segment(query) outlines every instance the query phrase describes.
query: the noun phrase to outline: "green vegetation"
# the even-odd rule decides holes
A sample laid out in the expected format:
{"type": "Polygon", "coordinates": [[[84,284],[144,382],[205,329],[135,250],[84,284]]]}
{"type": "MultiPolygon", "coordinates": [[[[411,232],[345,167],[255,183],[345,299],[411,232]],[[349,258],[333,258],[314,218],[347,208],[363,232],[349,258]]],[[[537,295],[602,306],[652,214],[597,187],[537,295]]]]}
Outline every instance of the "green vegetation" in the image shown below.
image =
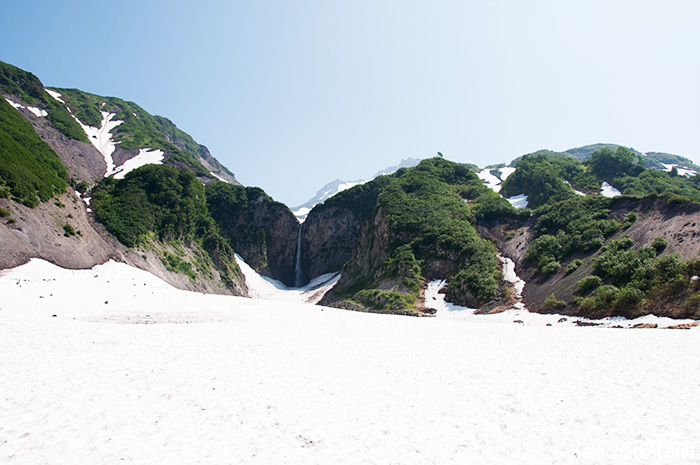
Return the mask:
{"type": "Polygon", "coordinates": [[[571,188],[591,193],[599,191],[601,182],[605,180],[620,190],[623,195],[630,197],[641,197],[665,194],[676,195],[671,200],[690,202],[700,201],[699,180],[674,175],[654,169],[646,169],[641,155],[625,147],[613,146],[603,146],[590,154],[586,150],[587,158],[583,163],[568,153],[539,152],[535,154],[523,156],[514,162],[514,166],[518,168],[503,184],[501,193],[506,197],[522,194],[528,195],[528,201],[531,209],[573,198],[575,194],[571,188]]]}
{"type": "MultiPolygon", "coordinates": [[[[285,205],[275,201],[261,189],[257,187],[247,187],[220,182],[206,185],[207,205],[212,217],[221,228],[222,234],[230,240],[233,248],[245,258],[247,264],[259,272],[270,265],[268,257],[268,249],[277,232],[273,228],[280,224],[280,214],[285,211],[293,225],[294,231],[297,231],[297,223],[292,214],[285,205]]],[[[297,244],[289,244],[290,248],[297,244]]],[[[277,262],[272,262],[273,268],[277,262]]]]}
{"type": "MultiPolygon", "coordinates": [[[[229,287],[233,286],[233,276],[241,276],[235,260],[233,251],[228,243],[219,233],[219,229],[207,208],[204,186],[191,171],[164,165],[147,165],[129,173],[121,180],[106,178],[92,191],[96,217],[121,242],[130,248],[146,242],[153,236],[161,242],[179,241],[203,249],[221,273],[222,278],[229,287]]],[[[189,265],[170,259],[165,254],[165,259],[169,266],[190,276],[189,265]]]]}
{"type": "Polygon", "coordinates": [[[536,208],[549,203],[570,199],[576,196],[572,188],[587,191],[595,190],[598,186],[597,180],[585,166],[577,160],[573,158],[541,154],[523,156],[515,162],[516,171],[507,178],[502,185],[501,194],[506,197],[522,194],[528,195],[528,203],[531,208],[536,208]]]}
{"type": "Polygon", "coordinates": [[[168,252],[163,252],[163,257],[162,261],[163,263],[169,271],[175,271],[180,272],[188,276],[191,280],[195,281],[197,276],[193,270],[191,263],[188,262],[180,257],[179,257],[168,252]]]}
{"type": "Polygon", "coordinates": [[[566,307],[566,302],[556,298],[554,294],[550,294],[544,301],[543,309],[547,312],[555,312],[560,310],[566,307]]]}
{"type": "Polygon", "coordinates": [[[684,197],[681,203],[700,201],[700,191],[692,185],[692,181],[684,176],[674,177],[668,173],[656,170],[648,169],[635,176],[619,176],[614,178],[612,182],[625,196],[640,197],[663,194],[667,196],[672,195],[676,197],[674,200],[678,203],[678,197],[684,197]]]}
{"type": "Polygon", "coordinates": [[[0,197],[10,197],[14,200],[30,207],[38,205],[39,201],[48,201],[56,194],[64,192],[68,185],[68,173],[58,157],[48,145],[40,139],[29,122],[3,99],[0,98],[0,197]]]}
{"type": "Polygon", "coordinates": [[[492,301],[499,295],[499,282],[501,275],[495,249],[492,243],[481,238],[474,227],[477,221],[491,218],[522,215],[505,200],[487,188],[468,167],[436,157],[421,162],[417,167],[400,170],[392,176],[380,177],[365,185],[352,188],[333,197],[325,204],[354,208],[357,215],[369,219],[371,241],[381,240],[375,234],[388,235],[389,241],[386,248],[375,252],[380,254],[377,262],[369,269],[352,260],[345,265],[344,274],[351,277],[351,285],[337,291],[341,298],[377,309],[402,308],[413,305],[427,273],[433,263],[447,263],[452,277],[446,291],[449,299],[454,302],[476,306],[492,301]],[[385,220],[386,227],[373,220],[382,216],[385,220]],[[388,227],[388,233],[373,230],[388,227]],[[390,287],[392,291],[384,291],[385,287],[390,287]]]}
{"type": "Polygon", "coordinates": [[[584,296],[596,289],[602,284],[602,279],[598,276],[593,275],[585,277],[577,282],[577,294],[584,296]]]}
{"type": "Polygon", "coordinates": [[[575,253],[594,251],[602,247],[606,239],[620,229],[620,222],[608,219],[611,203],[611,199],[595,196],[576,196],[564,201],[546,205],[535,211],[537,218],[534,238],[528,247],[527,258],[548,275],[560,269],[555,265],[575,253]]]}
{"type": "Polygon", "coordinates": [[[68,237],[76,235],[76,230],[69,224],[67,223],[63,225],[64,235],[64,236],[68,237]]]}
{"type": "MultiPolygon", "coordinates": [[[[546,274],[556,273],[561,267],[561,262],[576,253],[595,251],[604,245],[607,238],[620,230],[629,228],[637,219],[636,213],[630,213],[622,222],[609,218],[612,205],[621,199],[610,199],[597,196],[580,196],[575,194],[567,184],[588,191],[596,191],[604,179],[619,187],[627,198],[655,197],[661,194],[668,204],[700,201],[700,191],[692,184],[696,181],[681,177],[673,177],[665,172],[645,169],[639,155],[624,147],[618,147],[614,150],[603,146],[582,163],[566,154],[555,155],[542,153],[521,157],[516,163],[518,170],[503,183],[502,193],[506,196],[526,193],[531,206],[536,207],[534,214],[537,218],[534,237],[527,250],[527,258],[546,274]]],[[[566,273],[572,273],[573,269],[566,267],[566,273]]]]}
{"type": "Polygon", "coordinates": [[[594,261],[595,274],[582,279],[578,282],[578,297],[573,300],[582,312],[590,317],[599,318],[614,315],[634,318],[646,313],[651,305],[663,305],[667,301],[677,302],[677,308],[671,310],[674,317],[696,318],[700,316],[700,310],[691,297],[697,294],[698,286],[691,278],[700,267],[700,262],[696,261],[683,262],[677,254],[658,255],[665,245],[665,240],[657,241],[650,247],[634,248],[634,242],[628,235],[610,241],[594,261]]]}
{"type": "Polygon", "coordinates": [[[112,97],[103,97],[73,89],[57,89],[63,96],[64,100],[79,120],[84,124],[97,127],[101,126],[102,116],[101,111],[115,113],[114,119],[123,121],[113,132],[115,141],[119,142],[121,148],[127,150],[146,147],[153,149],[159,149],[169,154],[173,160],[187,164],[198,176],[209,176],[207,171],[199,161],[199,156],[206,149],[194,141],[191,136],[180,130],[168,119],[158,116],[151,115],[135,103],[112,97]]]}
{"type": "Polygon", "coordinates": [[[573,259],[567,266],[565,270],[565,274],[569,275],[575,271],[582,265],[583,261],[580,259],[573,259]]]}
{"type": "Polygon", "coordinates": [[[621,176],[635,177],[645,170],[641,157],[624,147],[618,147],[616,152],[609,148],[603,148],[597,151],[593,152],[591,156],[584,164],[589,170],[593,174],[600,180],[605,180],[609,182],[621,176]]]}
{"type": "Polygon", "coordinates": [[[11,214],[7,209],[0,207],[0,217],[4,218],[9,217],[10,217],[11,214]]]}
{"type": "Polygon", "coordinates": [[[73,119],[68,111],[64,106],[48,95],[39,79],[32,74],[0,61],[0,90],[5,94],[19,97],[27,104],[44,109],[48,112],[47,119],[60,131],[69,138],[81,141],[88,142],[87,137],[78,123],[73,119]]]}
{"type": "Polygon", "coordinates": [[[397,292],[374,289],[367,289],[356,293],[351,300],[370,308],[378,310],[392,311],[401,310],[411,310],[416,300],[415,295],[397,292]]]}

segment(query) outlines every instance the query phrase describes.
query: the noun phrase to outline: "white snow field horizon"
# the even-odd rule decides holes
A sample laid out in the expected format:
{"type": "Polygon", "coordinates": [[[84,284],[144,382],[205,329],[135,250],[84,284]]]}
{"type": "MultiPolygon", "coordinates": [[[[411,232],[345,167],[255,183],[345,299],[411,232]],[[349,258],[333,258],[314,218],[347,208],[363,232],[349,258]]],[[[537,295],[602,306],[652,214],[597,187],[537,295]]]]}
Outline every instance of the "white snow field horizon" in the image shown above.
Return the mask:
{"type": "Polygon", "coordinates": [[[65,270],[38,259],[0,275],[0,462],[23,464],[166,464],[339,464],[468,464],[699,464],[700,396],[700,330],[630,329],[524,324],[488,319],[489,314],[462,320],[437,318],[422,318],[360,313],[294,302],[266,301],[177,290],[147,272],[111,261],[88,270],[65,270]]]}

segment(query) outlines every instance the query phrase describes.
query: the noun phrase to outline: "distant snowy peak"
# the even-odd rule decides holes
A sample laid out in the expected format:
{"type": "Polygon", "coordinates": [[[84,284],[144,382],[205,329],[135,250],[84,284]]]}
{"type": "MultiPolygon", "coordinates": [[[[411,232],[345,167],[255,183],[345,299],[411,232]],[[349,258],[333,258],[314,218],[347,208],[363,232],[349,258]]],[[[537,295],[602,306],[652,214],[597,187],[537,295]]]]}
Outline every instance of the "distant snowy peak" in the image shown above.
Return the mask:
{"type": "Polygon", "coordinates": [[[316,194],[315,196],[305,203],[292,209],[293,214],[298,218],[300,222],[303,222],[308,214],[314,206],[323,202],[334,195],[357,185],[364,184],[372,179],[346,182],[339,179],[337,179],[322,187],[316,194]]]}
{"type": "Polygon", "coordinates": [[[421,159],[415,158],[408,158],[406,159],[402,159],[400,163],[397,165],[392,166],[378,172],[373,176],[376,177],[384,175],[389,175],[394,173],[402,168],[408,168],[417,166],[420,163],[421,159]]]}
{"type": "Polygon", "coordinates": [[[379,176],[392,174],[402,168],[416,167],[421,160],[416,158],[408,158],[402,160],[399,164],[389,167],[378,172],[371,178],[363,180],[351,181],[345,181],[337,179],[325,185],[309,200],[305,203],[291,209],[294,214],[302,223],[305,220],[308,214],[314,206],[323,202],[334,195],[357,185],[364,184],[379,176]]]}

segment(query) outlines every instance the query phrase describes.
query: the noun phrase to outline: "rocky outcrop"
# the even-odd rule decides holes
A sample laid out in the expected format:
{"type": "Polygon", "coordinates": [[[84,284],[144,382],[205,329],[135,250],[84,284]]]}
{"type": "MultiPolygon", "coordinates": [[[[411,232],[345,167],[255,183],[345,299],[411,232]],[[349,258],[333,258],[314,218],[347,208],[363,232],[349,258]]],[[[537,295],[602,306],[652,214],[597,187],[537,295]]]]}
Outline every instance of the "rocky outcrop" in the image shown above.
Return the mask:
{"type": "Polygon", "coordinates": [[[217,267],[210,266],[211,279],[201,276],[194,280],[182,273],[168,268],[163,258],[165,253],[180,254],[191,263],[201,251],[194,247],[183,246],[176,252],[167,244],[151,244],[147,247],[132,249],[121,244],[93,219],[82,200],[72,193],[68,192],[55,197],[54,201],[44,202],[33,208],[5,199],[0,199],[0,207],[8,212],[9,216],[0,219],[0,270],[19,266],[34,258],[39,258],[68,269],[87,269],[110,260],[126,263],[149,272],[177,288],[191,291],[224,294],[248,295],[242,277],[233,276],[233,288],[223,287],[217,267]],[[72,229],[64,228],[68,224],[72,229]]]}
{"type": "Polygon", "coordinates": [[[351,257],[353,250],[362,230],[364,219],[358,217],[356,212],[341,206],[332,206],[328,207],[321,205],[312,210],[303,224],[301,240],[301,282],[305,283],[314,278],[323,274],[341,271],[344,265],[351,257]]]}
{"type": "MultiPolygon", "coordinates": [[[[600,255],[601,250],[577,253],[564,259],[560,270],[552,275],[544,275],[524,257],[532,238],[534,226],[534,219],[524,221],[494,221],[480,224],[479,233],[493,242],[505,257],[511,258],[515,264],[517,274],[527,282],[523,292],[523,302],[530,311],[544,313],[558,313],[575,316],[589,316],[580,313],[580,309],[571,303],[576,295],[578,281],[587,276],[593,274],[593,260],[600,255]],[[553,309],[545,305],[545,300],[552,295],[559,300],[567,302],[566,307],[553,309]],[[578,259],[582,263],[574,272],[566,273],[567,265],[578,259]]],[[[635,213],[637,220],[628,227],[621,230],[608,239],[611,240],[628,234],[637,248],[650,246],[655,237],[662,237],[666,239],[667,245],[662,254],[676,253],[684,260],[697,259],[700,255],[700,203],[669,204],[661,198],[637,199],[622,199],[613,205],[608,217],[622,222],[630,213],[635,213]]],[[[676,307],[682,307],[682,298],[677,302],[650,302],[649,313],[679,318],[682,317],[676,307]]]]}
{"type": "Polygon", "coordinates": [[[259,273],[276,279],[289,286],[294,286],[297,243],[299,224],[291,211],[285,205],[275,201],[258,188],[249,188],[220,183],[207,187],[208,205],[213,218],[219,225],[222,236],[230,240],[232,248],[254,269],[259,273]]]}
{"type": "MultiPolygon", "coordinates": [[[[37,116],[25,108],[18,108],[19,112],[29,121],[40,138],[50,146],[67,169],[70,177],[74,179],[90,182],[102,178],[106,171],[106,164],[103,157],[92,144],[71,139],[58,130],[46,117],[37,116]]],[[[28,106],[18,97],[13,95],[12,100],[21,103],[24,107],[28,106]]]]}
{"type": "Polygon", "coordinates": [[[212,156],[207,147],[200,145],[199,148],[198,155],[200,163],[213,175],[220,180],[236,185],[240,185],[240,184],[233,174],[217,160],[212,156]]]}

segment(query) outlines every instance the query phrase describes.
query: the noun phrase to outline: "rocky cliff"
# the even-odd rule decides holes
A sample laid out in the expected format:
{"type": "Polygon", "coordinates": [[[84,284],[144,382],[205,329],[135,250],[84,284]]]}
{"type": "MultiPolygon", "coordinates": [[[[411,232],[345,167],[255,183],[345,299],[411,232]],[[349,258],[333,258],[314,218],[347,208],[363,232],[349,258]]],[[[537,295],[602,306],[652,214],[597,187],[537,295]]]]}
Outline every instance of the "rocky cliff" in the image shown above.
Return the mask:
{"type": "Polygon", "coordinates": [[[239,186],[223,183],[207,185],[207,203],[213,218],[219,226],[223,236],[229,239],[234,250],[254,269],[259,273],[279,280],[289,286],[295,286],[295,271],[299,223],[288,207],[270,198],[262,189],[239,186]]]}

